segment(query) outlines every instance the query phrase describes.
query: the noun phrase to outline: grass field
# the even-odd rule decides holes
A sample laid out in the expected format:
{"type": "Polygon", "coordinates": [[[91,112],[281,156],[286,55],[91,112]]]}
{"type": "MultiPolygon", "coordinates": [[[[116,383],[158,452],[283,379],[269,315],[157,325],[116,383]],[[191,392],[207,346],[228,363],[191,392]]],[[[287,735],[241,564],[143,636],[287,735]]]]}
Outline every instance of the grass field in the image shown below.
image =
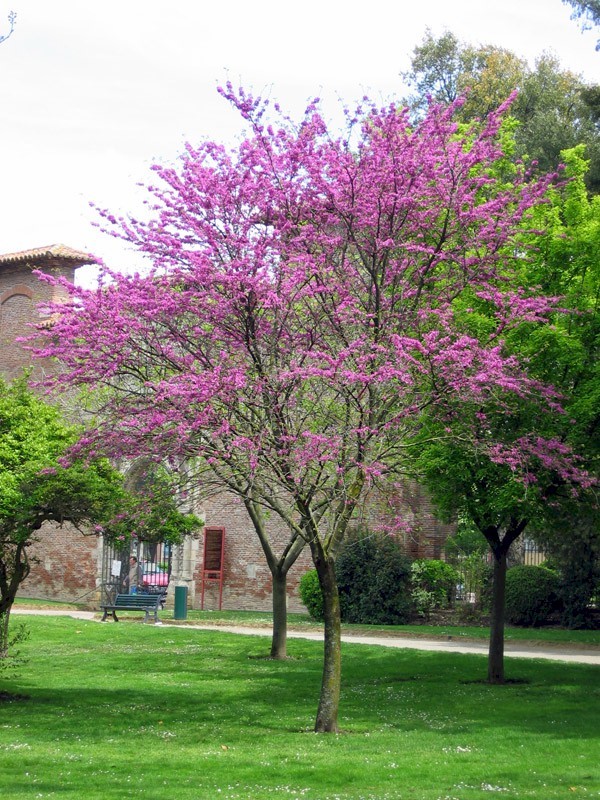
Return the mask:
{"type": "Polygon", "coordinates": [[[497,688],[479,682],[485,673],[484,657],[407,651],[353,644],[343,645],[344,674],[340,721],[344,733],[330,737],[311,733],[320,683],[321,644],[297,639],[289,642],[290,660],[277,663],[264,658],[270,639],[131,622],[101,624],[64,618],[27,618],[30,639],[22,648],[29,660],[17,678],[0,677],[0,690],[24,697],[0,703],[0,797],[6,800],[56,797],[62,800],[140,798],[174,800],[296,798],[306,800],[470,800],[493,797],[545,799],[600,796],[598,708],[600,685],[598,667],[511,659],[507,669],[513,683],[497,688]]]}

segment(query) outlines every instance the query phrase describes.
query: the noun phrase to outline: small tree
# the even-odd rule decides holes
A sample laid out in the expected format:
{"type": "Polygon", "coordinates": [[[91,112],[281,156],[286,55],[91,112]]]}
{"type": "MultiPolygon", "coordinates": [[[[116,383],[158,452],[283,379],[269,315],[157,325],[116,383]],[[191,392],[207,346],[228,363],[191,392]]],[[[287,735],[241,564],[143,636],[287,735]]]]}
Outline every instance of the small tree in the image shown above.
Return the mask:
{"type": "Polygon", "coordinates": [[[420,124],[412,125],[407,111],[392,105],[381,109],[367,103],[348,116],[349,130],[339,138],[330,133],[315,101],[298,127],[279,114],[271,125],[265,121],[266,104],[230,87],[223,91],[250,127],[250,135],[231,153],[212,141],[186,150],[179,168],[156,167],[159,185],[151,187],[153,215],[146,221],[105,217],[115,232],[152,259],[153,266],[145,276],[106,274],[97,290],[68,287],[73,302],[54,307],[56,323],[39,355],[62,360],[54,386],[104,385],[103,407],[84,445],[117,456],[151,456],[194,461],[207,484],[217,484],[241,497],[254,524],[275,580],[280,565],[283,573],[305,543],[310,549],[324,598],[325,641],[323,677],[315,730],[336,732],[341,675],[340,610],[334,561],[368,485],[394,482],[408,458],[426,408],[437,419],[444,419],[458,396],[482,403],[491,394],[519,394],[547,402],[548,392],[529,379],[516,357],[505,354],[501,337],[523,319],[542,317],[553,305],[527,288],[513,290],[508,279],[528,245],[514,249],[514,236],[524,215],[545,193],[549,181],[533,183],[515,167],[508,184],[498,179],[501,111],[462,134],[453,118],[456,108],[432,107],[420,124]],[[495,328],[473,333],[455,313],[455,303],[464,294],[484,297],[497,314],[495,328]],[[265,509],[281,517],[291,534],[282,556],[275,559],[267,540],[265,509]]]}
{"type": "Polygon", "coordinates": [[[69,523],[88,534],[103,530],[107,536],[128,537],[137,528],[143,538],[160,526],[161,533],[175,541],[198,525],[194,517],[177,512],[173,496],[163,492],[157,501],[150,497],[140,498],[125,491],[122,476],[104,460],[73,461],[67,466],[61,464],[61,458],[77,439],[77,430],[63,422],[57,409],[47,404],[32,392],[24,378],[8,384],[0,379],[0,658],[6,657],[9,643],[8,629],[11,609],[18,589],[30,572],[29,551],[46,522],[69,523]]]}
{"type": "Polygon", "coordinates": [[[17,16],[15,12],[11,11],[8,15],[9,30],[8,34],[0,35],[0,43],[6,41],[12,34],[14,30],[15,25],[17,16]]]}

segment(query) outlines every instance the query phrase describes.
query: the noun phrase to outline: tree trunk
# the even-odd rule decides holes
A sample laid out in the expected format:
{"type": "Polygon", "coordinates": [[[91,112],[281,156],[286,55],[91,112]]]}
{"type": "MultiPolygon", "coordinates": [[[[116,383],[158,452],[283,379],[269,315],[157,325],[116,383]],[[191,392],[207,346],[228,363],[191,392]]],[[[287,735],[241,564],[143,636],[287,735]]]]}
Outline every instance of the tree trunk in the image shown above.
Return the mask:
{"type": "Polygon", "coordinates": [[[494,552],[493,573],[491,619],[489,652],[488,661],[488,682],[494,684],[504,684],[504,636],[505,614],[505,595],[507,560],[507,553],[502,549],[494,552]]]}
{"type": "Polygon", "coordinates": [[[315,727],[315,732],[324,733],[333,733],[338,732],[338,715],[341,679],[341,623],[339,597],[336,580],[333,560],[326,557],[321,552],[316,557],[313,551],[313,556],[324,600],[324,659],[321,691],[315,727]]]}
{"type": "Polygon", "coordinates": [[[9,623],[11,606],[0,612],[0,659],[4,659],[8,656],[9,636],[9,623]]]}
{"type": "Polygon", "coordinates": [[[279,567],[272,571],[272,592],[273,624],[272,639],[270,656],[274,659],[285,659],[287,654],[287,573],[279,567]]]}

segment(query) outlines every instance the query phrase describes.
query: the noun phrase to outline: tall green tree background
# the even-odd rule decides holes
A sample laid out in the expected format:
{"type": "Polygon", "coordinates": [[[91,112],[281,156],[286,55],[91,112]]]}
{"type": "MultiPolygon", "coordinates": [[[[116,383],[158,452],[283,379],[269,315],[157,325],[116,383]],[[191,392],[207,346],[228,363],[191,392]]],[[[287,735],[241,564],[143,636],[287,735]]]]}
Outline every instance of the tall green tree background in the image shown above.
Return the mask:
{"type": "Polygon", "coordinates": [[[483,119],[516,90],[517,94],[511,108],[511,114],[518,123],[515,133],[515,158],[521,158],[541,172],[553,172],[559,164],[561,151],[584,143],[590,164],[586,176],[586,184],[591,191],[600,192],[600,87],[596,84],[588,84],[579,76],[562,68],[557,57],[546,53],[540,55],[533,68],[511,51],[493,45],[475,46],[462,42],[450,31],[437,38],[429,30],[420,44],[414,48],[410,70],[402,75],[413,91],[406,100],[417,115],[421,115],[431,100],[448,104],[463,96],[465,101],[458,115],[466,122],[478,117],[483,119]]]}

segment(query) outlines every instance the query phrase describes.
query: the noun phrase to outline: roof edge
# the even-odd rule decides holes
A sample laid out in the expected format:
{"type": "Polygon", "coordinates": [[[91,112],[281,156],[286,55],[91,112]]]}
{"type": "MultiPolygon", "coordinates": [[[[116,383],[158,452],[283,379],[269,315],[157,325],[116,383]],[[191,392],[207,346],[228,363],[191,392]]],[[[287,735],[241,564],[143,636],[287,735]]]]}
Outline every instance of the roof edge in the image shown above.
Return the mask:
{"type": "Polygon", "coordinates": [[[25,263],[42,263],[47,260],[52,259],[61,259],[76,262],[80,265],[89,264],[95,264],[99,263],[99,259],[92,254],[77,250],[62,244],[54,244],[47,246],[41,247],[0,255],[0,265],[18,264],[25,263]]]}

